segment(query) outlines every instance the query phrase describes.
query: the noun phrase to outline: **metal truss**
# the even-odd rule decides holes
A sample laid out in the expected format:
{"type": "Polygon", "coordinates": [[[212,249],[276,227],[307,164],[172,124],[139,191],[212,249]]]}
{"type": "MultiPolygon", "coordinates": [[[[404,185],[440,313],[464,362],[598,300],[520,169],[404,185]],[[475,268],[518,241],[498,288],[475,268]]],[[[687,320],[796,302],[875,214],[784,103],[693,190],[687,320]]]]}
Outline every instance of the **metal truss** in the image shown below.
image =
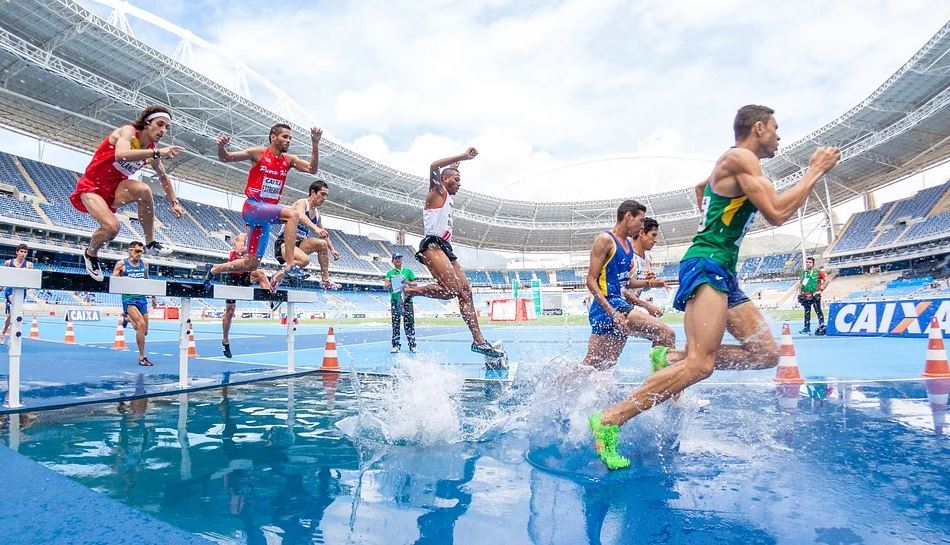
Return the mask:
{"type": "MultiPolygon", "coordinates": [[[[38,15],[58,17],[57,27],[67,24],[67,30],[39,45],[0,27],[0,48],[19,59],[7,68],[7,79],[31,65],[95,92],[100,98],[63,113],[66,121],[45,137],[54,140],[75,132],[72,126],[113,113],[127,116],[130,110],[140,109],[163,93],[166,103],[185,104],[175,108],[175,127],[212,143],[222,131],[232,135],[234,146],[251,147],[260,143],[272,122],[285,122],[306,135],[307,129],[190,69],[185,61],[192,41],[183,39],[173,56],[164,55],[70,0],[20,0],[16,5],[27,6],[38,15]],[[136,56],[149,71],[134,81],[115,82],[96,70],[110,61],[107,55],[136,56]],[[95,39],[106,56],[79,67],[56,52],[81,35],[83,40],[95,39]]],[[[776,177],[776,188],[784,188],[800,180],[807,166],[809,150],[817,143],[833,143],[843,147],[842,163],[861,157],[880,166],[880,174],[901,169],[929,151],[940,152],[939,145],[923,149],[908,161],[906,156],[890,157],[885,145],[945,108],[950,101],[950,87],[915,107],[901,100],[916,80],[924,84],[947,74],[948,22],[902,67],[866,99],[840,117],[787,147],[762,166],[776,177]],[[881,118],[878,111],[900,112],[899,118],[885,126],[870,120],[881,118]]],[[[535,231],[547,231],[550,238],[572,238],[568,231],[598,230],[611,222],[616,200],[549,203],[509,200],[465,191],[456,198],[461,203],[456,211],[459,229],[474,233],[471,243],[492,247],[514,245],[513,239],[524,243],[535,231]]],[[[339,207],[378,225],[395,226],[396,222],[378,217],[381,211],[395,207],[395,218],[419,211],[427,181],[372,160],[326,137],[321,144],[321,176],[349,193],[346,204],[339,207]],[[351,195],[368,197],[363,203],[351,195]]],[[[640,196],[661,223],[675,224],[699,217],[692,188],[640,196]]],[[[221,164],[201,150],[188,147],[189,164],[197,158],[229,173],[245,173],[235,165],[221,164]]],[[[846,180],[827,174],[823,180],[832,183],[836,193],[858,194],[846,180]]],[[[181,175],[198,172],[200,167],[175,165],[181,175]]],[[[117,2],[96,0],[111,5],[117,2]]]]}

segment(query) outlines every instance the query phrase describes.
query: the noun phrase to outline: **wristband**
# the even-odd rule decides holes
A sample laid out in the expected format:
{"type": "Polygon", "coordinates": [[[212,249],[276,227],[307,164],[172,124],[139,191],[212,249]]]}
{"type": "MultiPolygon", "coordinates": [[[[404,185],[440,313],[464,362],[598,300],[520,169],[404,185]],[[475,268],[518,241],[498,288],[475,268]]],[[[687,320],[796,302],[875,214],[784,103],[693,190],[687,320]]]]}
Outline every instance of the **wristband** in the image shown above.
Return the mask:
{"type": "Polygon", "coordinates": [[[152,154],[152,158],[156,160],[160,159],[161,157],[160,151],[157,149],[153,149],[152,154]]]}

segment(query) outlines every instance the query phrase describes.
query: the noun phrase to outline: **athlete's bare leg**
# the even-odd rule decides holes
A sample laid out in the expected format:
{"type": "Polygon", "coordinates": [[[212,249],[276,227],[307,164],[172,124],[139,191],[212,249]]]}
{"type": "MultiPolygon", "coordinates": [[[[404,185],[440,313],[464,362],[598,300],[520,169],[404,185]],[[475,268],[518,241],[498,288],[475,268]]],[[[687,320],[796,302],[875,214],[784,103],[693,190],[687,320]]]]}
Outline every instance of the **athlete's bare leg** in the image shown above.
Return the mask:
{"type": "Polygon", "coordinates": [[[256,283],[263,289],[270,289],[270,283],[265,272],[259,269],[257,269],[250,272],[250,279],[252,284],[256,283]]]}
{"type": "Polygon", "coordinates": [[[140,359],[145,358],[145,338],[148,332],[148,318],[142,314],[138,308],[134,305],[128,305],[126,311],[129,321],[133,323],[136,333],[136,342],[140,359]]]}
{"type": "Polygon", "coordinates": [[[648,314],[634,310],[627,314],[627,325],[630,336],[646,339],[652,341],[653,346],[665,346],[671,348],[675,347],[675,333],[672,329],[657,318],[648,314]]]}
{"type": "MultiPolygon", "coordinates": [[[[729,310],[727,316],[727,330],[739,341],[741,345],[723,345],[717,350],[715,368],[719,370],[750,370],[771,368],[777,365],[779,356],[777,344],[769,326],[761,312],[750,301],[738,305],[729,310]]],[[[667,352],[667,362],[671,365],[686,358],[686,351],[672,351],[667,352]]]]}
{"type": "Polygon", "coordinates": [[[211,274],[217,274],[225,272],[252,272],[258,270],[260,263],[260,259],[255,255],[250,254],[241,258],[223,263],[215,264],[211,269],[211,274]]]}
{"type": "Polygon", "coordinates": [[[407,286],[403,289],[406,297],[420,296],[441,299],[450,299],[457,296],[461,315],[470,330],[475,343],[481,345],[487,342],[480,330],[474,305],[471,289],[463,270],[457,261],[451,262],[448,257],[438,246],[430,246],[423,253],[423,262],[435,279],[435,283],[415,287],[407,286]]]}
{"type": "Polygon", "coordinates": [[[309,254],[317,253],[319,263],[321,272],[321,279],[324,283],[330,280],[329,265],[329,246],[326,240],[312,237],[304,240],[300,245],[299,249],[303,254],[309,264],[309,254]]]}
{"type": "Polygon", "coordinates": [[[650,376],[641,387],[636,390],[628,397],[604,410],[601,419],[601,423],[621,425],[625,422],[711,375],[715,367],[716,355],[726,328],[728,311],[726,294],[718,291],[706,284],[697,288],[694,296],[687,302],[685,325],[687,341],[687,357],[676,364],[667,367],[650,376]]]}
{"type": "Polygon", "coordinates": [[[222,345],[229,345],[229,333],[234,315],[236,310],[236,303],[226,303],[226,308],[222,318],[222,345]]]}
{"type": "MultiPolygon", "coordinates": [[[[283,248],[283,255],[284,263],[283,267],[274,274],[270,280],[272,289],[276,289],[286,274],[294,265],[294,252],[296,248],[293,244],[284,243],[283,248]]],[[[280,221],[285,222],[284,233],[296,233],[299,216],[296,210],[291,207],[286,206],[282,208],[280,215],[280,221]]]]}
{"type": "Polygon", "coordinates": [[[86,251],[89,256],[97,256],[99,249],[106,243],[112,240],[118,235],[120,228],[118,219],[109,206],[101,196],[92,192],[85,192],[80,195],[81,201],[88,211],[91,217],[99,223],[99,227],[93,233],[89,244],[86,251]]]}
{"type": "Polygon", "coordinates": [[[112,207],[117,209],[129,203],[136,202],[138,206],[138,219],[142,226],[146,246],[154,240],[154,198],[150,187],[145,183],[141,181],[126,179],[119,183],[117,189],[112,207]]]}
{"type": "Polygon", "coordinates": [[[605,334],[603,335],[591,334],[588,343],[588,350],[583,362],[584,365],[591,366],[599,370],[604,370],[613,366],[618,360],[627,341],[627,335],[617,335],[605,334]]]}

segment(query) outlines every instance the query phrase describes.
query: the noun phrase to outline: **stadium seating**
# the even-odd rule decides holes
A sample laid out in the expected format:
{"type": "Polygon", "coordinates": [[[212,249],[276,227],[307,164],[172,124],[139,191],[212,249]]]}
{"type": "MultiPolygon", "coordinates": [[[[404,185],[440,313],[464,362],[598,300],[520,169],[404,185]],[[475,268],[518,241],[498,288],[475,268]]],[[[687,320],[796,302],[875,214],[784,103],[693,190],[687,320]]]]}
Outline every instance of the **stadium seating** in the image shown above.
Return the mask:
{"type": "Polygon", "coordinates": [[[36,193],[16,167],[11,156],[6,154],[0,153],[0,183],[9,184],[15,187],[22,193],[33,195],[36,193]]]}
{"type": "Polygon", "coordinates": [[[950,232],[950,220],[945,209],[938,204],[944,202],[950,187],[950,181],[943,184],[922,190],[910,197],[886,204],[877,209],[861,212],[854,215],[844,231],[840,235],[831,253],[836,254],[859,251],[868,248],[883,248],[894,244],[906,243],[931,237],[940,233],[950,232]]]}
{"type": "Polygon", "coordinates": [[[0,215],[41,224],[45,223],[36,211],[31,203],[26,201],[21,201],[5,195],[0,195],[0,215]]]}

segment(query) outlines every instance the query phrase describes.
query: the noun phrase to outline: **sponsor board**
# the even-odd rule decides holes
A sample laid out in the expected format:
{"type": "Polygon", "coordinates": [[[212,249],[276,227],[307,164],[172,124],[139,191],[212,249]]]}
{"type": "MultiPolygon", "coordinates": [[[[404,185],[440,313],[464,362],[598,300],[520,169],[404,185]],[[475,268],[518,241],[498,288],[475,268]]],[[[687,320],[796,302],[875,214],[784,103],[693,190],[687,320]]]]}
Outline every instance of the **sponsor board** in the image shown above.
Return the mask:
{"type": "Polygon", "coordinates": [[[65,312],[64,317],[64,321],[101,321],[100,311],[96,310],[86,310],[70,309],[65,312]]]}
{"type": "Polygon", "coordinates": [[[830,307],[827,334],[831,336],[874,336],[897,337],[927,337],[931,319],[936,318],[946,338],[950,336],[947,331],[950,326],[950,299],[918,299],[912,300],[831,303],[830,307]]]}

